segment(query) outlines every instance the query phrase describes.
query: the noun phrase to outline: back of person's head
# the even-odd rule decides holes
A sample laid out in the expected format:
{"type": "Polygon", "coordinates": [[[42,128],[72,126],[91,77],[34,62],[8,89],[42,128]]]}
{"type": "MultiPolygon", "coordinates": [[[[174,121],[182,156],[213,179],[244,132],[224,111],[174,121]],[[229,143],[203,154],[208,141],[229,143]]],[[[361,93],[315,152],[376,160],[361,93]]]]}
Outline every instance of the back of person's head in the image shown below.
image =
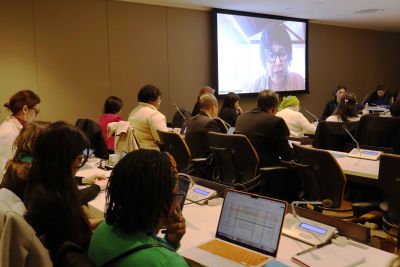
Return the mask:
{"type": "Polygon", "coordinates": [[[347,118],[357,117],[358,111],[356,106],[357,102],[356,96],[355,94],[350,92],[346,92],[344,96],[342,97],[340,102],[334,112],[334,114],[339,116],[339,117],[343,122],[347,122],[350,120],[347,118]]]}
{"type": "Polygon", "coordinates": [[[260,110],[265,111],[267,111],[278,106],[279,101],[279,97],[277,93],[272,90],[268,89],[269,90],[264,90],[259,93],[257,97],[257,106],[260,110]]]}
{"type": "Polygon", "coordinates": [[[156,101],[161,95],[161,90],[157,87],[153,85],[148,85],[150,84],[143,86],[140,90],[138,94],[138,101],[141,102],[148,103],[152,101],[156,101]]]}
{"type": "Polygon", "coordinates": [[[33,91],[29,90],[22,90],[11,96],[8,102],[3,105],[13,113],[11,114],[15,114],[21,111],[26,106],[29,108],[34,108],[34,106],[40,103],[40,99],[38,95],[36,95],[33,91]]]}
{"type": "Polygon", "coordinates": [[[201,94],[199,101],[199,106],[200,110],[210,110],[213,106],[218,105],[218,102],[215,96],[211,94],[207,93],[202,95],[201,94]]]}
{"type": "MultiPolygon", "coordinates": [[[[62,218],[69,222],[68,229],[64,229],[70,241],[80,244],[89,242],[90,238],[90,232],[88,222],[83,212],[79,199],[76,181],[73,176],[74,174],[74,163],[83,152],[90,144],[84,133],[77,128],[63,121],[58,121],[49,125],[38,138],[36,144],[33,154],[33,160],[25,191],[24,201],[28,211],[27,216],[27,220],[32,224],[42,219],[38,217],[37,209],[44,208],[34,205],[37,199],[43,199],[42,194],[49,194],[53,196],[61,203],[65,203],[65,205],[58,208],[63,210],[63,214],[68,218],[62,218]]],[[[58,237],[48,236],[46,238],[51,244],[52,240],[58,240],[58,237]]]]}
{"type": "Polygon", "coordinates": [[[166,154],[157,151],[140,149],[129,153],[117,163],[109,179],[108,185],[106,211],[105,217],[107,224],[112,225],[119,231],[129,234],[139,231],[144,231],[150,234],[158,227],[161,217],[166,217],[173,202],[173,192],[176,182],[176,175],[173,170],[170,159],[166,154]]]}
{"type": "Polygon", "coordinates": [[[118,97],[114,96],[109,96],[105,101],[103,111],[104,114],[114,114],[119,113],[123,106],[123,104],[122,100],[118,97]]]}
{"type": "Polygon", "coordinates": [[[209,94],[214,94],[215,92],[216,91],[212,88],[208,86],[206,86],[204,87],[199,90],[199,95],[198,95],[199,97],[204,94],[208,93],[209,94]]]}
{"type": "Polygon", "coordinates": [[[44,129],[50,124],[47,122],[35,121],[26,125],[20,132],[13,144],[14,154],[13,158],[8,161],[6,165],[6,171],[0,186],[2,188],[6,188],[10,190],[22,199],[23,198],[26,182],[28,178],[29,171],[31,167],[33,159],[33,153],[35,149],[36,142],[38,138],[44,131],[44,129]]]}
{"type": "Polygon", "coordinates": [[[279,45],[286,49],[287,57],[288,55],[287,61],[290,63],[292,59],[292,44],[290,36],[288,32],[284,23],[278,23],[274,22],[270,23],[262,33],[260,41],[260,51],[262,62],[265,66],[266,56],[267,58],[267,52],[272,50],[273,45],[279,45]]]}
{"type": "Polygon", "coordinates": [[[300,102],[298,98],[296,96],[292,96],[290,95],[288,96],[283,98],[279,106],[279,110],[282,110],[288,107],[293,107],[300,106],[300,102]]]}
{"type": "Polygon", "coordinates": [[[223,101],[222,108],[235,108],[235,103],[240,100],[240,96],[235,93],[231,92],[225,96],[223,101]]]}

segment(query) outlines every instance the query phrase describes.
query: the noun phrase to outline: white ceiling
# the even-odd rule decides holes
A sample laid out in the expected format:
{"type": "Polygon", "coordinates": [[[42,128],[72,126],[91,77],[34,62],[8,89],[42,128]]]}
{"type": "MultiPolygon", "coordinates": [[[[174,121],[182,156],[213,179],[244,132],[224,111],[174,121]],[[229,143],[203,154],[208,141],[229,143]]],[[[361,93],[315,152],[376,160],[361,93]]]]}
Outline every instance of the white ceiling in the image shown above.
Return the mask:
{"type": "Polygon", "coordinates": [[[314,23],[318,23],[360,28],[385,31],[400,32],[400,0],[120,0],[123,1],[132,2],[155,5],[177,7],[202,10],[209,10],[212,8],[218,8],[278,15],[308,19],[314,23]],[[362,11],[357,14],[356,11],[362,11]]]}

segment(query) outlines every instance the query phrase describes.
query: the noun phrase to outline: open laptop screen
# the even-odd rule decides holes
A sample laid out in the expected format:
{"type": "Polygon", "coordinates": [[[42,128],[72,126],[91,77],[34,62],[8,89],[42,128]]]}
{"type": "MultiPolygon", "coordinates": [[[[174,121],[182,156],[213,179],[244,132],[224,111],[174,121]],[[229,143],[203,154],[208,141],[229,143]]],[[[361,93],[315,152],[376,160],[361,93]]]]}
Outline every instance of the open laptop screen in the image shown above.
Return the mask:
{"type": "Polygon", "coordinates": [[[271,256],[276,257],[278,247],[282,229],[283,222],[286,210],[287,203],[283,201],[267,198],[242,192],[227,190],[218,225],[216,237],[236,244],[259,252],[271,256]]]}

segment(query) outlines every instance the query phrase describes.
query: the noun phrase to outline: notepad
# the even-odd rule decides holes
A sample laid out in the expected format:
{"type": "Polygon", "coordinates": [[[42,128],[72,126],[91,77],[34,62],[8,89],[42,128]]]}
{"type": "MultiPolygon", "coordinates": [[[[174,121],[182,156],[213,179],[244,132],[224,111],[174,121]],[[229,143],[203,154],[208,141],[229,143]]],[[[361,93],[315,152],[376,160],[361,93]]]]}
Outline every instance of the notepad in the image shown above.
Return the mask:
{"type": "Polygon", "coordinates": [[[361,248],[352,245],[348,245],[343,247],[338,246],[334,244],[331,244],[301,255],[297,255],[292,257],[292,261],[302,266],[311,267],[322,267],[331,266],[333,262],[335,267],[349,267],[358,265],[365,262],[365,250],[361,248]]]}

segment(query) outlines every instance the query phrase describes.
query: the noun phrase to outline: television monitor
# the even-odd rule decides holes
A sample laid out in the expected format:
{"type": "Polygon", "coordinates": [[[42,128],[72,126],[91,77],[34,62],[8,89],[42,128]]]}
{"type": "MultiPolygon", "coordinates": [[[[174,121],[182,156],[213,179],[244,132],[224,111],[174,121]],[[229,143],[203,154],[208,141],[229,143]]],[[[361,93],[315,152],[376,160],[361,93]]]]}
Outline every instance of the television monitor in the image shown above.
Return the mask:
{"type": "Polygon", "coordinates": [[[214,38],[217,79],[216,83],[217,95],[224,95],[231,92],[239,94],[255,94],[265,89],[271,89],[279,93],[288,94],[308,93],[307,60],[307,42],[308,20],[304,19],[286,17],[220,9],[213,9],[214,38]]]}

